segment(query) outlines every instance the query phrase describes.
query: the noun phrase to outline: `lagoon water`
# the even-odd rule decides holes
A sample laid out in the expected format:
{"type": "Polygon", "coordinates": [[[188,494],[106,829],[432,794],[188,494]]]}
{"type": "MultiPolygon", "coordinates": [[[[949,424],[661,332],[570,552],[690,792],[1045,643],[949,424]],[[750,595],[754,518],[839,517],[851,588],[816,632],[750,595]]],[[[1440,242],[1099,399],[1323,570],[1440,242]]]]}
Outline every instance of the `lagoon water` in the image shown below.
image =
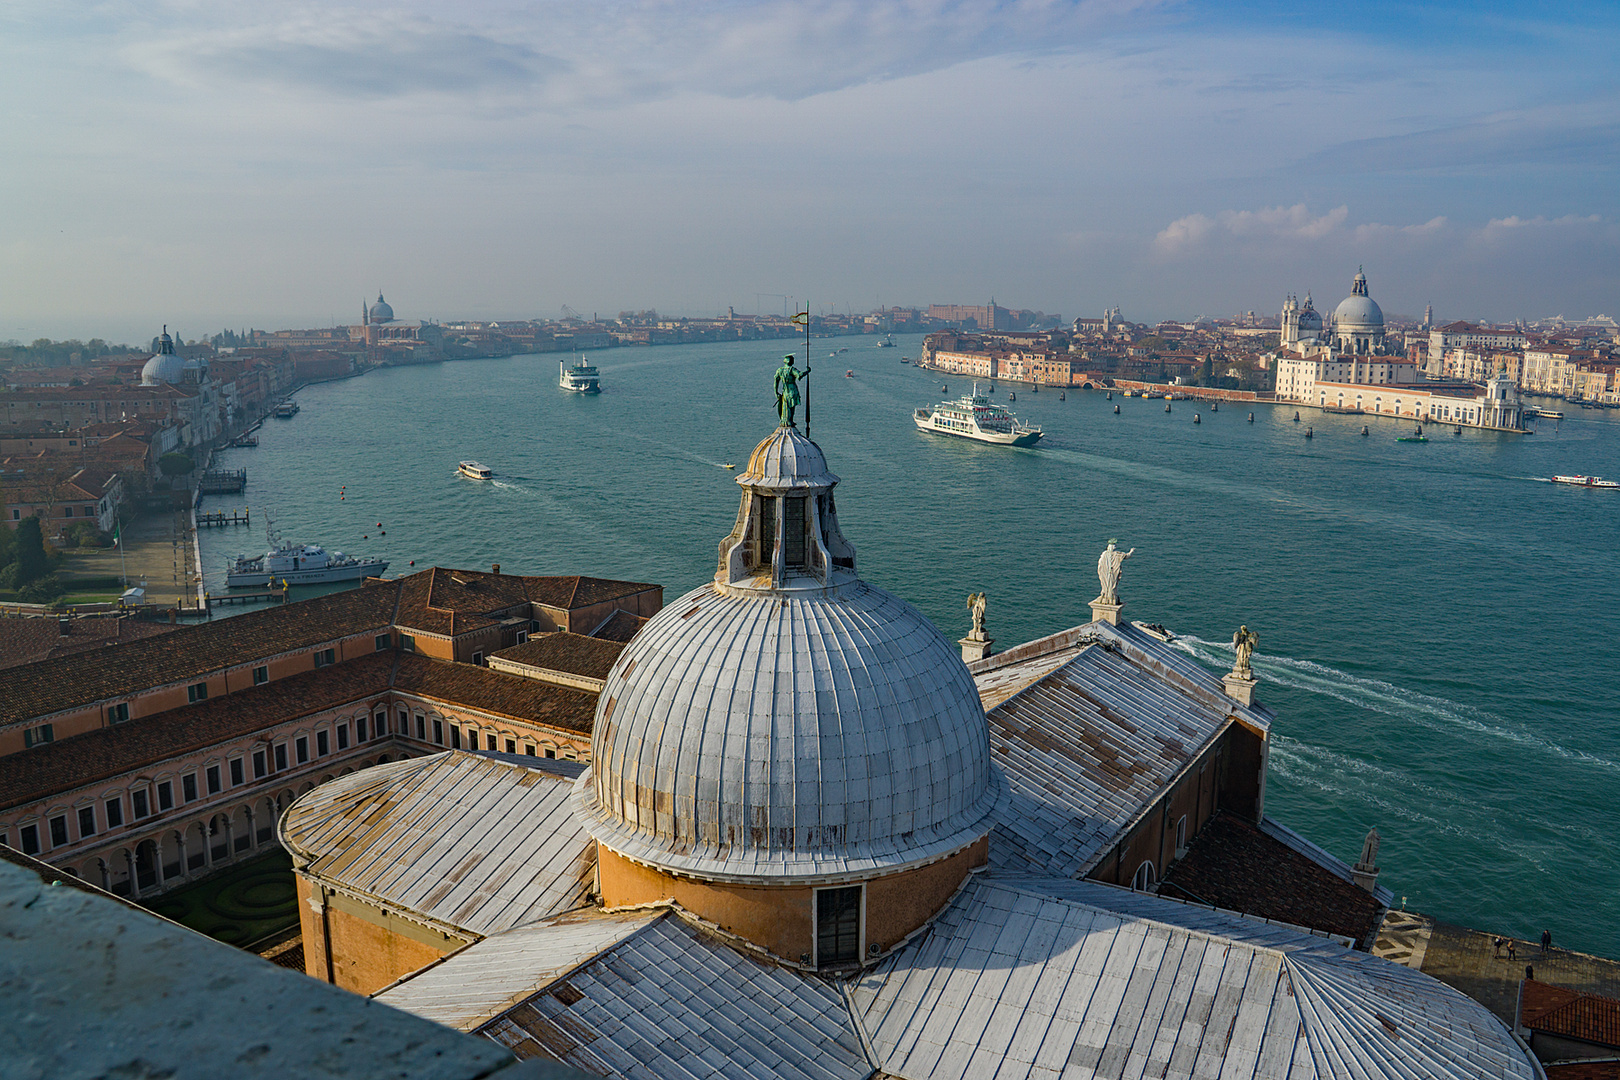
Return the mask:
{"type": "MultiPolygon", "coordinates": [[[[968,390],[968,382],[900,364],[921,342],[905,336],[892,351],[850,337],[813,342],[812,433],[840,477],[839,515],[865,578],[910,599],[953,640],[967,631],[966,593],[989,592],[988,629],[1002,648],[1085,621],[1097,589],[1095,558],[1109,537],[1136,549],[1120,585],[1127,617],[1167,625],[1191,654],[1224,671],[1239,622],[1259,631],[1257,697],[1276,712],[1267,812],[1351,862],[1370,826],[1380,829],[1382,880],[1415,910],[1489,929],[1620,957],[1620,695],[1615,682],[1620,623],[1620,492],[1574,490],[1545,482],[1554,473],[1620,474],[1620,414],[1563,406],[1567,419],[1523,437],[1431,427],[1429,444],[1397,443],[1410,424],[1306,411],[1296,426],[1293,407],[1166,403],[1094,393],[1019,390],[1013,410],[1048,433],[1038,448],[1010,451],[916,432],[910,410],[968,390]]],[[[581,397],[558,390],[555,354],[390,369],[302,390],[296,419],[265,421],[258,448],[226,451],[216,463],[250,471],[246,496],[208,500],[209,510],[248,504],[287,537],[390,559],[390,574],[437,564],[538,574],[586,574],[663,583],[667,602],[709,578],[738,502],[732,471],[775,423],[769,377],[788,341],[610,350],[596,355],[605,392],[581,397]],[[464,457],[490,465],[499,479],[480,483],[456,475],[464,457]]],[[[201,546],[210,589],[220,590],[228,554],[263,549],[262,532],[205,530],[201,546]]]]}

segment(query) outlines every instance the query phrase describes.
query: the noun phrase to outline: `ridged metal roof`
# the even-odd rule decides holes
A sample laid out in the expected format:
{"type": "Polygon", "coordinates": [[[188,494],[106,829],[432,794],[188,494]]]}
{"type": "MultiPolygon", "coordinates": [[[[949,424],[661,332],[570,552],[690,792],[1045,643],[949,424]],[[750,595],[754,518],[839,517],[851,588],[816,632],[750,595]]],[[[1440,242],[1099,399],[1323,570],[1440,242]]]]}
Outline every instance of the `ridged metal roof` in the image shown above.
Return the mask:
{"type": "Polygon", "coordinates": [[[1007,779],[1009,798],[1001,805],[992,842],[992,861],[1010,871],[1072,876],[1089,869],[1163,789],[1235,719],[1260,733],[1269,730],[1269,713],[1242,705],[1225,694],[1220,680],[1187,655],[1139,627],[1098,622],[1082,628],[1063,649],[979,672],[975,681],[998,703],[989,713],[992,753],[1007,779]]]}
{"type": "Polygon", "coordinates": [[[300,869],[334,886],[345,888],[444,926],[485,935],[581,905],[588,891],[594,859],[590,839],[570,811],[570,776],[458,750],[449,752],[382,765],[327,782],[299,799],[281,818],[279,835],[300,869]]]}
{"type": "Polygon", "coordinates": [[[857,873],[939,857],[984,835],[1000,784],[993,777],[986,724],[975,687],[955,649],[915,607],[884,591],[858,582],[828,595],[727,595],[707,584],[662,609],[622,654],[599,697],[589,787],[582,787],[578,811],[597,840],[632,858],[675,870],[734,880],[857,873]]]}
{"type": "Polygon", "coordinates": [[[1208,923],[1198,909],[1161,901],[1157,919],[1054,898],[980,878],[969,885],[917,942],[884,962],[852,987],[849,995],[883,1072],[908,1079],[1007,1080],[1038,1077],[1430,1078],[1437,1080],[1537,1077],[1528,1054],[1483,1006],[1419,972],[1316,938],[1297,934],[1256,945],[1177,924],[1183,918],[1208,923]]]}

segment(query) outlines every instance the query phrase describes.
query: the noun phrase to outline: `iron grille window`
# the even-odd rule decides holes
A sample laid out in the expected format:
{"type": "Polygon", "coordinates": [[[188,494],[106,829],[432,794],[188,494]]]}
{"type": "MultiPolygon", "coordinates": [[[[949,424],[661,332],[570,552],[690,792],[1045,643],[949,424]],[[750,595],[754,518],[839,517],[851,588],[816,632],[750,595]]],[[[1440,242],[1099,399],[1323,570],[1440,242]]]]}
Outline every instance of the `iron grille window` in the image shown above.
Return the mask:
{"type": "Polygon", "coordinates": [[[805,498],[786,498],[783,505],[783,546],[784,564],[788,566],[801,567],[805,565],[805,498]]]}
{"type": "Polygon", "coordinates": [[[816,896],[817,934],[817,964],[822,967],[859,962],[861,893],[863,888],[857,886],[817,890],[816,896]]]}

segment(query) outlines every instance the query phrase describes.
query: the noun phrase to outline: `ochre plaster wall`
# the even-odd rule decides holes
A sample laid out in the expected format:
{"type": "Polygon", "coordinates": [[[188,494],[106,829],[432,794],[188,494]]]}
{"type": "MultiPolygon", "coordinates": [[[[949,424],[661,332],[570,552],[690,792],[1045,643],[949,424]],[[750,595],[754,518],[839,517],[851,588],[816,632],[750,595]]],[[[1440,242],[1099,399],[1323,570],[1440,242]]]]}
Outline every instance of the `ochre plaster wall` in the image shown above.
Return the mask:
{"type": "MultiPolygon", "coordinates": [[[[786,959],[801,961],[813,953],[813,920],[814,888],[806,886],[762,887],[710,884],[665,874],[625,858],[599,846],[600,887],[604,905],[610,907],[649,903],[672,899],[691,912],[786,959]]],[[[987,862],[988,838],[981,838],[969,847],[937,863],[866,882],[865,943],[887,949],[938,912],[959,887],[971,868],[987,862]]]]}
{"type": "Polygon", "coordinates": [[[410,937],[387,925],[403,921],[342,895],[325,895],[320,905],[310,903],[320,888],[300,874],[297,883],[307,974],[320,979],[359,994],[369,994],[461,947],[465,942],[412,925],[410,937]],[[436,945],[422,939],[431,937],[443,938],[436,945]]]}

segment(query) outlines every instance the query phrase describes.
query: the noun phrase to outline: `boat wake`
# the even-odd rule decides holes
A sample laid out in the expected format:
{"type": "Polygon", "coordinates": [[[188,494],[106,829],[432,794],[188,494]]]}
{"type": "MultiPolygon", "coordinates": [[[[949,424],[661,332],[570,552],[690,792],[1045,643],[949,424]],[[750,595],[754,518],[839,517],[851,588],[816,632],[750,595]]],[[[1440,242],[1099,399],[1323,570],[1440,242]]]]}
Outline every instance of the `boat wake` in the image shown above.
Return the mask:
{"type": "MultiPolygon", "coordinates": [[[[1620,775],[1620,762],[1563,745],[1487,711],[1446,699],[1403,688],[1382,680],[1358,676],[1312,661],[1254,653],[1251,664],[1265,679],[1287,687],[1334,698],[1349,705],[1438,732],[1461,729],[1489,741],[1502,742],[1620,775]]],[[[1233,650],[1230,644],[1209,642],[1191,635],[1176,638],[1175,646],[1216,669],[1230,666],[1233,650]]]]}

